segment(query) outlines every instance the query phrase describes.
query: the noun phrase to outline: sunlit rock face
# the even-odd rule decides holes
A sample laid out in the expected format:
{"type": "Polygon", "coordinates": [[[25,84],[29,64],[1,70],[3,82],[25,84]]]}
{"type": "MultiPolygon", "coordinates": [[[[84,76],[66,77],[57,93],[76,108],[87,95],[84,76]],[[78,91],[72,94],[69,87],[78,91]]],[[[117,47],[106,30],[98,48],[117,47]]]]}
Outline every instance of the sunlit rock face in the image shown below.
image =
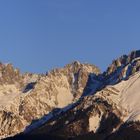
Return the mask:
{"type": "Polygon", "coordinates": [[[13,136],[18,139],[22,137],[31,139],[35,136],[46,138],[67,139],[79,140],[85,139],[108,140],[131,139],[135,136],[136,140],[140,137],[139,123],[140,119],[140,105],[139,101],[140,97],[139,90],[140,92],[140,51],[133,51],[128,55],[124,55],[113,61],[104,73],[100,73],[100,70],[96,66],[88,64],[82,64],[77,61],[67,65],[63,68],[55,69],[45,74],[33,74],[29,73],[21,74],[18,70],[13,68],[12,65],[6,64],[8,65],[1,64],[0,69],[0,121],[0,136],[1,138],[13,136]],[[127,131],[131,133],[127,134],[126,135],[127,131]]]}
{"type": "Polygon", "coordinates": [[[104,74],[105,77],[108,84],[116,83],[124,79],[126,79],[130,76],[139,71],[140,71],[140,51],[134,51],[132,52],[128,55],[124,55],[117,59],[113,61],[111,65],[109,66],[107,70],[104,74]]]}
{"type": "Polygon", "coordinates": [[[18,69],[14,69],[11,64],[1,64],[0,69],[1,74],[0,75],[0,109],[6,113],[1,115],[2,119],[0,125],[1,127],[0,132],[0,136],[3,137],[14,135],[24,130],[26,126],[30,124],[32,121],[40,118],[47,114],[56,108],[62,108],[76,101],[80,98],[87,83],[89,75],[93,72],[97,76],[100,72],[96,66],[87,64],[82,64],[76,61],[60,69],[55,69],[50,72],[46,75],[40,75],[28,73],[22,74],[21,75],[18,69]],[[9,129],[12,128],[13,124],[14,125],[14,129],[9,129]],[[4,120],[2,120],[3,118],[4,116],[4,120]]]}

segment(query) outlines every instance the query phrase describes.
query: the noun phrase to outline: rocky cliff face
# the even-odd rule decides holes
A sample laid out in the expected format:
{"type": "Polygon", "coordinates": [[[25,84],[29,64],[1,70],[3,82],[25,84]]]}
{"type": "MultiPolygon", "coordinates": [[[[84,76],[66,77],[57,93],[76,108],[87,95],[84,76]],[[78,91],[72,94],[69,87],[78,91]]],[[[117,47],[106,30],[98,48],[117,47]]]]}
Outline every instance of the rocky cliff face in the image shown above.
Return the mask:
{"type": "Polygon", "coordinates": [[[0,124],[0,134],[1,138],[12,136],[21,133],[12,139],[19,139],[23,138],[27,139],[31,139],[35,137],[54,139],[90,139],[103,140],[126,139],[130,139],[135,135],[136,140],[140,138],[139,124],[140,116],[140,107],[139,100],[140,96],[139,92],[140,90],[139,86],[140,80],[140,51],[132,51],[129,55],[125,55],[113,61],[113,62],[104,73],[100,73],[100,71],[96,66],[88,64],[82,64],[77,61],[65,66],[64,68],[52,70],[45,75],[40,75],[25,73],[27,74],[20,74],[18,70],[14,70],[12,66],[4,65],[2,63],[1,76],[0,81],[2,81],[0,85],[0,117],[1,115],[0,124]],[[127,131],[132,132],[126,135],[127,131]]]}
{"type": "Polygon", "coordinates": [[[1,111],[2,120],[0,124],[1,129],[0,130],[0,136],[3,137],[15,134],[24,130],[26,126],[30,124],[32,121],[40,118],[47,114],[56,108],[62,108],[78,100],[82,95],[87,83],[90,73],[95,73],[93,74],[97,75],[101,72],[99,70],[96,66],[87,64],[81,64],[78,62],[74,62],[68,65],[61,69],[57,69],[53,70],[46,75],[41,75],[31,74],[27,73],[23,75],[19,73],[19,70],[13,68],[11,64],[1,66],[1,74],[0,83],[1,81],[0,89],[1,87],[0,100],[1,100],[0,105],[2,112],[1,111]],[[15,129],[9,129],[13,127],[13,125],[15,129]]]}
{"type": "Polygon", "coordinates": [[[128,55],[124,55],[117,59],[113,61],[111,65],[108,68],[106,72],[104,72],[104,77],[109,80],[107,80],[108,83],[107,84],[111,83],[111,84],[113,83],[114,84],[121,81],[122,80],[126,79],[130,76],[134,74],[139,71],[140,71],[140,51],[134,51],[132,52],[127,56],[128,55]]]}

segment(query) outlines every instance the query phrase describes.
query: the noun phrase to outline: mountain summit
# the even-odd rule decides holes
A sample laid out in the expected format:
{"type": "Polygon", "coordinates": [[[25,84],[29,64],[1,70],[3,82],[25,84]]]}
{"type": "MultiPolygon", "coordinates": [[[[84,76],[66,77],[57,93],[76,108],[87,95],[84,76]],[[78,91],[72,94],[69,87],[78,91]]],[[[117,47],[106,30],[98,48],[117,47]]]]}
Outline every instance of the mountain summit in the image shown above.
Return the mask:
{"type": "Polygon", "coordinates": [[[76,139],[85,140],[89,139],[104,140],[133,140],[131,139],[140,140],[140,101],[139,103],[140,95],[140,51],[133,51],[128,55],[124,55],[113,61],[104,73],[101,73],[98,67],[87,63],[83,64],[77,61],[67,65],[63,68],[53,70],[44,75],[27,73],[21,74],[18,69],[14,69],[11,64],[0,64],[0,138],[3,139],[37,139],[78,140],[76,139]]]}

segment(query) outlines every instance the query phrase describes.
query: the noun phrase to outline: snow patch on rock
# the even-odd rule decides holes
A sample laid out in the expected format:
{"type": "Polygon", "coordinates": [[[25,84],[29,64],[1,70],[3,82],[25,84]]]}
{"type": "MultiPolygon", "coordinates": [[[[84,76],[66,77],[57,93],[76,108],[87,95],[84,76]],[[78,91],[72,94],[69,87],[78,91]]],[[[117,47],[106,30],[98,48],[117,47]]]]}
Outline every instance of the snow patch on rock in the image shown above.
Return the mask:
{"type": "MultiPolygon", "coordinates": [[[[98,113],[96,116],[91,116],[89,119],[89,129],[90,133],[91,131],[96,132],[98,128],[100,125],[101,118],[98,113]]],[[[102,116],[102,115],[101,114],[101,116],[102,116]]]]}

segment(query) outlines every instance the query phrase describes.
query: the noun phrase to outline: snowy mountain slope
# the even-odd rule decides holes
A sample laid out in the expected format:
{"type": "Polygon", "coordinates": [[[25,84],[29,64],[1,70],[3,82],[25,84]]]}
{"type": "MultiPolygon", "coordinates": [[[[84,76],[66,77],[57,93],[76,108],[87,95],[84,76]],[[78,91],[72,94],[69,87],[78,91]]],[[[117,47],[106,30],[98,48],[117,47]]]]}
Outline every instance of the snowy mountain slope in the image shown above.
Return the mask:
{"type": "Polygon", "coordinates": [[[117,85],[116,84],[115,88],[120,89],[120,94],[118,98],[120,99],[120,102],[117,104],[128,110],[129,114],[127,122],[128,121],[136,121],[140,120],[140,100],[139,102],[140,96],[140,72],[138,72],[138,73],[129,78],[129,80],[125,81],[123,81],[117,85]]]}

